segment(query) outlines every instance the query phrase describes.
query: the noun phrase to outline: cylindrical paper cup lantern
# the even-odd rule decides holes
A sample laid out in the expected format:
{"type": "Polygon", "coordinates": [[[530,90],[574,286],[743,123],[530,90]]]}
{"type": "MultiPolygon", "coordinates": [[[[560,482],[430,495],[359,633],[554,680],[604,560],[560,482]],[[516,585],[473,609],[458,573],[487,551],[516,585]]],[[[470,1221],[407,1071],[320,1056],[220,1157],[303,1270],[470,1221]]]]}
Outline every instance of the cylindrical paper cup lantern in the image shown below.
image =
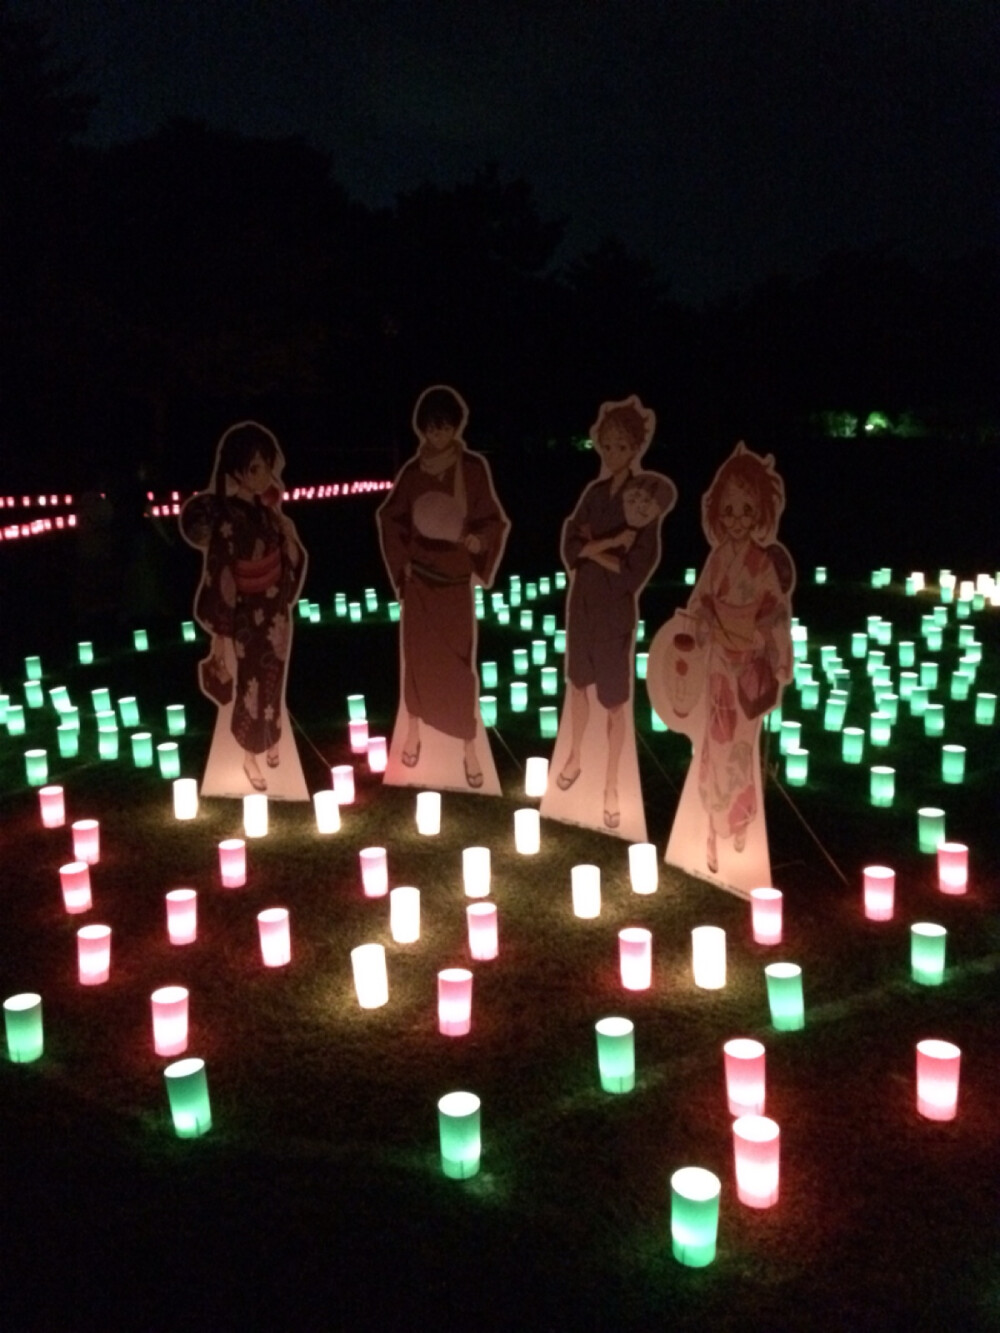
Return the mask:
{"type": "Polygon", "coordinates": [[[439,1139],[443,1174],[452,1179],[467,1179],[477,1174],[480,1168],[481,1148],[481,1103],[479,1097],[471,1093],[458,1091],[444,1095],[438,1102],[439,1139]]]}
{"type": "Polygon", "coordinates": [[[22,705],[9,703],[6,712],[5,724],[10,736],[24,735],[26,731],[26,722],[24,709],[22,705]]]}
{"type": "Polygon", "coordinates": [[[918,810],[918,844],[920,852],[929,853],[936,853],[937,849],[941,842],[945,841],[945,810],[934,807],[923,807],[918,810]]]}
{"type": "MultiPolygon", "coordinates": [[[[366,702],[363,694],[352,694],[347,696],[348,714],[349,720],[353,721],[366,719],[366,702]]],[[[337,615],[343,615],[345,611],[338,611],[337,615]]],[[[338,599],[342,598],[344,594],[337,594],[338,599]]]]}
{"type": "Polygon", "coordinates": [[[171,1063],[165,1068],[164,1073],[171,1115],[177,1137],[190,1138],[201,1136],[210,1130],[212,1125],[210,1104],[204,1059],[193,1057],[171,1063]]]}
{"type": "Polygon", "coordinates": [[[178,742],[168,741],[157,744],[156,749],[158,766],[161,777],[167,780],[173,780],[180,776],[180,756],[178,742]]]}
{"type": "Polygon", "coordinates": [[[193,819],[198,815],[199,803],[197,781],[193,778],[176,778],[172,784],[174,816],[178,820],[188,820],[193,819]]]}
{"type": "Polygon", "coordinates": [[[639,927],[631,927],[619,930],[619,951],[620,971],[623,988],[634,990],[648,989],[651,985],[652,957],[652,936],[650,930],[639,927]]]}
{"type": "Polygon", "coordinates": [[[57,785],[50,785],[39,788],[39,801],[41,818],[43,826],[47,828],[62,827],[65,823],[65,810],[64,791],[62,787],[57,785]]]}
{"type": "Polygon", "coordinates": [[[933,923],[919,922],[911,925],[910,931],[911,947],[911,979],[921,985],[938,985],[943,982],[945,969],[947,937],[946,927],[933,923]]]}
{"type": "Polygon", "coordinates": [[[524,792],[529,799],[539,799],[545,795],[548,782],[548,758],[531,755],[526,761],[524,792]]]}
{"type": "Polygon", "coordinates": [[[84,985],[93,985],[102,984],[108,981],[110,970],[111,940],[111,927],[106,925],[88,925],[77,930],[78,958],[78,974],[80,983],[84,985]]]}
{"type": "Polygon", "coordinates": [[[497,662],[493,660],[483,661],[480,665],[480,677],[482,686],[487,689],[491,690],[497,688],[499,682],[498,667],[497,662]]]}
{"type": "Polygon", "coordinates": [[[801,722],[786,719],[782,721],[779,736],[779,751],[782,756],[786,756],[791,748],[798,748],[801,735],[801,722]]]}
{"type": "Polygon", "coordinates": [[[246,884],[247,877],[246,846],[244,840],[234,838],[222,840],[219,844],[220,873],[223,888],[239,888],[246,884]]]}
{"type": "Polygon", "coordinates": [[[166,718],[168,734],[172,736],[183,735],[186,730],[186,712],[184,704],[171,704],[166,706],[166,718]]]}
{"type": "Polygon", "coordinates": [[[512,653],[513,670],[516,675],[523,676],[527,674],[529,667],[529,663],[528,650],[524,648],[515,648],[512,653]]]}
{"type": "Polygon", "coordinates": [[[340,809],[335,792],[331,789],[316,791],[313,796],[313,801],[317,830],[321,834],[331,834],[339,831],[341,826],[340,809]]]}
{"type": "Polygon", "coordinates": [[[98,755],[100,759],[110,761],[117,760],[119,752],[119,736],[117,730],[107,731],[101,730],[98,734],[98,755]]]}
{"type": "Polygon", "coordinates": [[[384,1006],[388,1000],[388,981],[384,945],[371,943],[358,946],[351,950],[352,967],[355,987],[360,1007],[365,1008],[374,1008],[384,1006]]]}
{"type": "Polygon", "coordinates": [[[402,944],[416,943],[420,936],[420,891],[414,886],[401,886],[390,891],[390,929],[394,942],[402,944]]]}
{"type": "Polygon", "coordinates": [[[422,791],[416,794],[416,826],[419,833],[425,836],[434,836],[440,833],[441,815],[441,794],[436,791],[422,791]]]}
{"type": "Polygon", "coordinates": [[[780,943],[782,939],[783,919],[783,897],[781,891],[769,886],[752,889],[750,894],[751,904],[753,940],[758,944],[772,946],[780,943]]]}
{"type": "Polygon", "coordinates": [[[514,811],[515,839],[516,850],[523,855],[531,855],[539,852],[540,844],[540,825],[539,812],[533,808],[525,808],[514,811]]]}
{"type": "Polygon", "coordinates": [[[593,919],[599,916],[601,911],[601,886],[600,867],[592,864],[582,864],[571,867],[571,887],[574,916],[583,919],[593,919]]]}
{"type": "Polygon", "coordinates": [[[766,1076],[766,1054],[763,1044],[753,1039],[745,1038],[734,1038],[724,1044],[724,1062],[728,1108],[732,1116],[759,1115],[763,1113],[765,1102],[766,1076]]]}
{"type": "Polygon", "coordinates": [[[895,796],[895,770],[892,766],[878,765],[870,768],[870,799],[873,806],[885,808],[892,806],[895,796]]]}
{"type": "Polygon", "coordinates": [[[243,798],[243,819],[245,836],[249,838],[257,838],[266,836],[268,832],[268,799],[266,793],[255,793],[246,794],[243,798]]]}
{"type": "Polygon", "coordinates": [[[671,1231],[673,1256],[683,1265],[693,1267],[707,1266],[714,1260],[716,1253],[721,1182],[715,1174],[700,1167],[687,1167],[674,1172],[671,1178],[671,1231]]]}
{"type": "Polygon", "coordinates": [[[945,735],[945,710],[942,704],[934,704],[928,703],[924,711],[924,735],[931,737],[939,737],[945,735]]]}
{"type": "Polygon", "coordinates": [[[338,765],[331,769],[332,786],[340,806],[353,804],[355,797],[354,771],[352,765],[338,765]]]}
{"type": "Polygon", "coordinates": [[[995,722],[997,705],[997,697],[995,693],[987,692],[980,692],[976,694],[974,720],[977,725],[991,726],[995,722]]]}
{"type": "Polygon", "coordinates": [[[484,727],[491,728],[496,726],[498,717],[498,709],[497,700],[494,695],[481,695],[479,701],[481,717],[484,727]]]}
{"type": "Polygon", "coordinates": [[[166,986],[158,989],[152,993],[151,1000],[155,1053],[162,1056],[172,1056],[181,1054],[186,1050],[188,1042],[188,1013],[189,993],[186,988],[179,986],[166,986]]]}
{"type": "Polygon", "coordinates": [[[895,872],[891,868],[878,865],[864,867],[863,874],[863,891],[864,915],[869,921],[886,921],[892,919],[894,908],[895,872]]]}
{"type": "Polygon", "coordinates": [[[91,885],[88,864],[83,861],[73,861],[60,867],[59,873],[65,909],[68,914],[76,914],[89,911],[92,905],[91,885]]]}
{"type": "Polygon", "coordinates": [[[726,937],[724,929],[714,926],[700,926],[692,930],[692,952],[694,984],[700,988],[709,989],[720,989],[726,986],[726,937]]]}
{"type": "Polygon", "coordinates": [[[449,968],[438,972],[438,1024],[440,1033],[450,1036],[466,1035],[471,1029],[471,1013],[473,974],[466,968],[449,968]]]}
{"type": "Polygon", "coordinates": [[[964,782],[966,749],[963,745],[945,744],[942,748],[942,778],[945,783],[957,785],[964,782]]]}
{"type": "Polygon", "coordinates": [[[368,754],[368,721],[364,718],[349,720],[349,740],[351,752],[355,754],[368,754]]]}
{"type": "Polygon", "coordinates": [[[651,894],[657,891],[658,883],[658,859],[655,845],[651,843],[634,843],[629,846],[628,852],[630,881],[633,892],[639,894],[651,894]]]}
{"type": "Polygon", "coordinates": [[[860,764],[862,760],[864,747],[864,733],[862,729],[857,727],[844,727],[841,733],[842,739],[842,757],[844,762],[854,764],[860,764]]]}
{"type": "Polygon", "coordinates": [[[81,665],[89,665],[93,663],[94,657],[93,641],[80,641],[78,644],[78,660],[81,665]]]}
{"type": "Polygon", "coordinates": [[[917,1043],[917,1107],[919,1114],[929,1119],[945,1121],[954,1119],[957,1113],[961,1052],[958,1046],[946,1041],[928,1039],[917,1043]]]}
{"type": "Polygon", "coordinates": [[[804,1027],[804,1003],[801,966],[789,963],[775,963],[765,967],[766,984],[772,1024],[775,1029],[781,1031],[799,1030],[804,1027]]]}
{"type": "Polygon", "coordinates": [[[118,708],[122,726],[128,729],[138,727],[141,723],[137,700],[134,696],[126,696],[118,699],[118,708]]]}
{"type": "Polygon", "coordinates": [[[60,758],[75,758],[79,752],[79,728],[70,723],[63,723],[57,726],[57,740],[60,758]]]}
{"type": "Polygon", "coordinates": [[[620,1017],[610,1017],[599,1020],[595,1025],[599,1074],[602,1090],[616,1094],[632,1091],[635,1086],[635,1062],[634,1025],[630,1020],[620,1017]]]}
{"type": "Polygon", "coordinates": [[[528,702],[528,686],[523,680],[510,681],[509,689],[511,710],[518,713],[526,711],[528,702]]]}
{"type": "Polygon", "coordinates": [[[540,672],[541,693],[545,696],[550,697],[554,697],[558,694],[559,686],[558,670],[552,666],[543,666],[540,672]]]}
{"type": "Polygon", "coordinates": [[[382,847],[367,847],[359,851],[363,890],[366,897],[382,897],[388,893],[388,874],[386,849],[382,847]]]}
{"type": "Polygon", "coordinates": [[[489,847],[476,847],[463,848],[462,860],[464,889],[466,896],[475,898],[488,896],[491,885],[491,860],[489,847]]]}
{"type": "Polygon", "coordinates": [[[148,768],[153,766],[154,756],[152,736],[151,732],[135,731],[131,737],[131,746],[134,765],[138,768],[148,768]]]}
{"type": "Polygon", "coordinates": [[[261,952],[264,965],[270,967],[279,967],[287,965],[291,958],[289,914],[287,909],[281,907],[262,910],[257,915],[261,952]]]}
{"type": "Polygon", "coordinates": [[[148,632],[144,629],[135,629],[133,632],[133,639],[135,650],[140,652],[144,652],[148,650],[148,632]]]}
{"type": "Polygon", "coordinates": [[[961,843],[945,841],[939,844],[937,851],[938,879],[940,892],[959,896],[967,891],[968,883],[968,846],[961,843]]]}
{"type": "Polygon", "coordinates": [[[35,787],[41,787],[48,782],[48,768],[47,751],[43,749],[31,749],[24,752],[26,779],[29,785],[35,787]]]}
{"type": "Polygon", "coordinates": [[[770,1207],[777,1202],[779,1189],[780,1134],[778,1125],[774,1120],[759,1114],[743,1115],[734,1121],[733,1132],[735,1171],[738,1199],[747,1206],[758,1208],[770,1207]]]}
{"type": "Polygon", "coordinates": [[[542,739],[555,739],[558,733],[558,710],[553,706],[546,705],[539,708],[539,719],[540,735],[542,739]]]}
{"type": "Polygon", "coordinates": [[[183,945],[194,942],[197,936],[197,892],[192,888],[180,888],[167,892],[166,897],[168,939],[172,945],[183,945]]]}
{"type": "Polygon", "coordinates": [[[382,736],[369,736],[367,744],[367,759],[370,772],[375,773],[385,773],[388,762],[388,748],[386,738],[382,736]]]}
{"type": "Polygon", "coordinates": [[[83,861],[90,865],[97,864],[100,858],[100,838],[98,821],[93,819],[75,821],[71,826],[74,858],[79,861],[83,861]]]}
{"type": "Polygon", "coordinates": [[[22,993],[7,998],[4,1002],[5,1029],[9,1058],[13,1063],[27,1063],[36,1060],[43,1054],[44,1042],[41,996],[36,993],[22,993]]]}
{"type": "Polygon", "coordinates": [[[470,955],[475,960],[492,960],[498,956],[498,931],[497,908],[493,902],[470,904],[466,910],[470,955]]]}

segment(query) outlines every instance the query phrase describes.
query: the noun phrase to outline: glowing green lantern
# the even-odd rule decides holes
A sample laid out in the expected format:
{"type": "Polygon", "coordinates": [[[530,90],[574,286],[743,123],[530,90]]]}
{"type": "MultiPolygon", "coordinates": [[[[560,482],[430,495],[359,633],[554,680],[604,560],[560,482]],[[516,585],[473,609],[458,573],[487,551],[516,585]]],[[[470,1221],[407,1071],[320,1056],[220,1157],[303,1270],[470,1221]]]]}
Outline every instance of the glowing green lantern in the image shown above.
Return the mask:
{"type": "Polygon", "coordinates": [[[971,674],[963,668],[959,668],[952,673],[950,687],[950,696],[953,701],[964,701],[968,699],[973,681],[971,674]]]}
{"type": "Polygon", "coordinates": [[[497,723],[498,710],[496,697],[491,695],[482,695],[479,699],[480,713],[484,727],[495,727],[497,723]]]}
{"type": "Polygon", "coordinates": [[[38,1059],[43,1054],[44,1043],[41,996],[35,993],[22,993],[10,997],[4,1001],[4,1012],[6,1036],[10,1061],[16,1063],[27,1063],[38,1059]]]}
{"type": "Polygon", "coordinates": [[[659,733],[666,732],[670,729],[667,724],[659,715],[652,706],[650,710],[651,724],[651,731],[659,733]]]}
{"type": "Polygon", "coordinates": [[[557,570],[554,576],[554,586],[556,590],[563,591],[567,585],[567,576],[564,570],[557,570]]]}
{"type": "Polygon", "coordinates": [[[895,769],[890,766],[873,766],[870,770],[870,799],[873,806],[885,808],[893,806],[895,794],[895,769]]]}
{"type": "Polygon", "coordinates": [[[929,627],[925,637],[928,651],[937,652],[941,651],[943,646],[943,629],[936,624],[929,627]]]}
{"type": "Polygon", "coordinates": [[[941,604],[935,606],[932,613],[935,625],[942,630],[947,627],[949,615],[947,605],[941,604]]]}
{"type": "Polygon", "coordinates": [[[501,606],[497,612],[497,623],[502,626],[508,626],[510,623],[510,609],[506,606],[501,606]]]}
{"type": "Polygon", "coordinates": [[[992,726],[995,721],[997,698],[995,693],[980,692],[976,694],[974,719],[977,725],[992,726]]]}
{"type": "Polygon", "coordinates": [[[899,664],[901,668],[909,668],[914,666],[916,661],[916,649],[914,641],[903,640],[899,642],[897,651],[899,664]]]}
{"type": "Polygon", "coordinates": [[[189,1057],[171,1063],[164,1068],[164,1075],[172,1120],[176,1134],[182,1138],[193,1138],[201,1136],[211,1129],[212,1122],[205,1064],[204,1059],[189,1057]]]}
{"type": "Polygon", "coordinates": [[[311,605],[310,599],[302,597],[298,599],[297,608],[300,619],[305,620],[309,618],[311,605]]]}
{"type": "Polygon", "coordinates": [[[534,622],[534,615],[532,610],[524,608],[519,612],[519,625],[521,630],[527,632],[532,631],[534,622]]]}
{"type": "Polygon", "coordinates": [[[137,768],[145,768],[152,767],[154,762],[153,742],[151,733],[142,731],[132,732],[131,743],[133,762],[137,768]]]}
{"type": "Polygon", "coordinates": [[[631,1092],[635,1086],[635,1063],[634,1024],[626,1018],[611,1017],[597,1021],[595,1025],[600,1083],[603,1091],[615,1094],[631,1092]]]}
{"type": "Polygon", "coordinates": [[[546,637],[551,638],[555,635],[557,627],[557,617],[551,613],[543,616],[542,627],[543,633],[546,637]]]}
{"type": "Polygon", "coordinates": [[[495,689],[498,685],[498,667],[496,661],[483,661],[480,666],[480,673],[482,685],[488,689],[495,689]]]}
{"type": "Polygon", "coordinates": [[[877,671],[885,665],[885,653],[879,649],[870,649],[867,655],[866,662],[866,671],[870,678],[874,679],[877,671]]]}
{"type": "Polygon", "coordinates": [[[182,641],[188,643],[192,643],[196,641],[196,627],[194,621],[188,620],[182,621],[182,641]]]}
{"type": "Polygon", "coordinates": [[[828,696],[824,711],[824,731],[839,731],[843,725],[848,701],[848,695],[846,691],[840,690],[832,690],[828,696]]]}
{"type": "Polygon", "coordinates": [[[126,728],[133,728],[140,725],[140,716],[137,701],[134,696],[126,696],[118,700],[118,708],[122,726],[126,728]]]}
{"type": "Polygon", "coordinates": [[[520,713],[526,711],[528,703],[528,689],[527,684],[523,681],[512,681],[510,684],[510,705],[513,712],[520,713]]]}
{"type": "Polygon", "coordinates": [[[869,732],[869,738],[872,745],[881,748],[887,747],[890,743],[892,730],[891,719],[888,714],[881,711],[875,711],[870,715],[869,732]]]}
{"type": "Polygon", "coordinates": [[[804,1027],[804,1004],[801,966],[789,963],[775,963],[764,967],[772,1026],[779,1031],[799,1030],[804,1027]]]}
{"type": "Polygon", "coordinates": [[[538,594],[538,587],[537,582],[529,581],[526,586],[526,597],[528,601],[537,600],[538,594]]]}
{"type": "Polygon", "coordinates": [[[635,670],[636,678],[642,680],[647,679],[648,665],[648,658],[649,654],[645,652],[636,654],[636,665],[635,670]]]}
{"type": "Polygon", "coordinates": [[[540,675],[542,696],[553,697],[558,694],[558,670],[554,667],[548,666],[542,668],[540,675]]]}
{"type": "Polygon", "coordinates": [[[865,658],[868,650],[868,639],[867,634],[860,632],[853,632],[851,639],[851,656],[855,659],[860,659],[865,658]]]}
{"type": "Polygon", "coordinates": [[[320,604],[314,601],[310,601],[308,619],[311,624],[316,624],[321,623],[321,611],[320,604]]]}
{"type": "Polygon", "coordinates": [[[335,616],[342,619],[348,615],[348,607],[346,594],[343,592],[336,592],[334,599],[334,606],[335,616]]]}
{"type": "Polygon", "coordinates": [[[966,747],[955,744],[944,744],[942,748],[942,779],[945,783],[955,785],[961,784],[964,780],[965,772],[966,747]]]}
{"type": "Polygon", "coordinates": [[[971,612],[971,600],[959,599],[956,604],[956,615],[957,619],[967,619],[971,612]]]}
{"type": "Polygon", "coordinates": [[[904,580],[904,594],[909,597],[916,595],[918,590],[917,581],[913,575],[907,575],[904,580]]]}
{"type": "Polygon", "coordinates": [[[29,785],[35,787],[40,787],[46,785],[48,778],[48,771],[47,750],[41,749],[30,749],[24,752],[26,778],[29,785]]]}
{"type": "Polygon", "coordinates": [[[349,721],[365,721],[367,716],[366,709],[366,702],[363,694],[352,694],[347,696],[348,715],[349,721]]]}
{"type": "Polygon", "coordinates": [[[710,1171],[697,1167],[686,1167],[674,1172],[671,1177],[671,1232],[673,1257],[682,1264],[691,1267],[703,1267],[709,1265],[716,1257],[719,1208],[721,1185],[719,1178],[710,1171]]]}
{"type": "Polygon", "coordinates": [[[26,731],[26,718],[24,706],[10,702],[7,708],[5,720],[9,736],[15,736],[24,735],[26,731]]]}
{"type": "Polygon", "coordinates": [[[119,752],[119,734],[116,728],[115,730],[98,730],[98,755],[100,759],[109,761],[117,760],[119,752]]]}
{"type": "Polygon", "coordinates": [[[133,631],[133,640],[135,651],[139,652],[143,652],[147,651],[149,646],[148,637],[148,632],[144,629],[137,629],[133,631]]]}
{"type": "Polygon", "coordinates": [[[77,756],[79,751],[79,728],[67,723],[61,723],[57,728],[57,740],[60,758],[73,758],[77,756]]]}
{"type": "Polygon", "coordinates": [[[451,1179],[467,1179],[479,1173],[481,1154],[481,1102],[477,1096],[468,1092],[451,1092],[438,1100],[439,1137],[442,1169],[444,1174],[451,1179]]]}
{"type": "Polygon", "coordinates": [[[24,684],[24,693],[26,702],[29,708],[34,709],[38,709],[44,706],[45,700],[44,688],[39,680],[27,680],[24,684]]]}
{"type": "MultiPolygon", "coordinates": [[[[390,623],[399,623],[401,616],[401,604],[395,600],[391,600],[388,604],[388,615],[390,623]]],[[[477,618],[482,618],[484,609],[480,606],[477,610],[477,618]]]]}
{"type": "Polygon", "coordinates": [[[528,650],[524,648],[515,648],[512,653],[513,667],[514,673],[519,676],[524,676],[528,673],[529,665],[528,650]]]}
{"type": "Polygon", "coordinates": [[[804,685],[814,680],[812,664],[805,660],[794,661],[793,668],[793,678],[795,686],[799,689],[804,685]]]}
{"type": "Polygon", "coordinates": [[[169,741],[158,744],[156,748],[159,771],[162,778],[170,780],[180,777],[180,761],[178,743],[169,741]]]}
{"type": "Polygon", "coordinates": [[[77,731],[80,731],[80,716],[79,709],[75,706],[69,706],[61,715],[61,722],[66,725],[71,727],[77,731]]]}
{"type": "Polygon", "coordinates": [[[926,736],[942,736],[945,732],[945,710],[943,704],[932,704],[928,703],[924,712],[924,731],[926,736]]]}
{"type": "Polygon", "coordinates": [[[893,636],[893,627],[891,622],[880,618],[874,629],[874,636],[876,641],[883,648],[887,647],[891,644],[893,636]]]}
{"type": "Polygon", "coordinates": [[[168,734],[172,736],[183,735],[186,730],[186,713],[184,704],[172,704],[166,706],[166,718],[168,734]]]}
{"type": "Polygon", "coordinates": [[[350,623],[360,623],[362,619],[362,607],[360,602],[356,601],[351,601],[348,605],[348,615],[350,623]]]}
{"type": "Polygon", "coordinates": [[[787,756],[789,750],[798,747],[801,735],[801,723],[793,720],[783,720],[780,727],[779,750],[783,756],[787,756]]]}
{"type": "Polygon", "coordinates": [[[370,613],[375,613],[378,608],[378,598],[376,590],[370,587],[364,590],[365,610],[370,613]]]}
{"type": "Polygon", "coordinates": [[[877,709],[888,717],[891,725],[895,725],[898,719],[898,711],[899,697],[890,690],[878,690],[877,695],[877,709]]]}
{"type": "Polygon", "coordinates": [[[909,702],[911,715],[915,717],[921,717],[925,714],[929,704],[929,691],[927,687],[923,685],[919,685],[914,687],[911,691],[909,702]]]}
{"type": "Polygon", "coordinates": [[[561,628],[556,630],[553,640],[553,647],[554,651],[561,654],[565,653],[566,645],[566,631],[561,628]]]}
{"type": "Polygon", "coordinates": [[[685,586],[694,586],[696,579],[696,569],[693,567],[689,567],[685,569],[684,576],[684,582],[685,586]]]}
{"type": "Polygon", "coordinates": [[[520,607],[522,600],[522,589],[520,583],[517,584],[511,583],[508,594],[508,598],[510,607],[515,608],[520,607]]]}
{"type": "Polygon", "coordinates": [[[49,697],[51,702],[57,713],[61,715],[72,706],[67,687],[61,685],[53,687],[49,691],[49,697]]]}
{"type": "MultiPolygon", "coordinates": [[[[958,626],[958,647],[965,648],[975,643],[975,630],[974,626],[968,625],[958,626]]],[[[27,662],[33,659],[26,659],[27,662]]]]}
{"type": "Polygon", "coordinates": [[[935,854],[940,843],[946,841],[945,828],[945,810],[935,807],[920,807],[918,811],[918,845],[921,852],[935,854]]]}
{"type": "Polygon", "coordinates": [[[935,923],[920,922],[912,924],[910,932],[911,948],[911,979],[921,985],[939,985],[943,982],[946,962],[947,932],[946,928],[935,923]]]}
{"type": "Polygon", "coordinates": [[[11,703],[9,695],[0,692],[0,723],[6,726],[8,709],[11,703]]]}
{"type": "Polygon", "coordinates": [[[783,721],[782,707],[780,704],[765,715],[765,725],[769,731],[780,734],[783,721]]]}
{"type": "Polygon", "coordinates": [[[543,637],[542,639],[533,639],[531,642],[531,664],[538,666],[544,666],[546,661],[548,644],[543,637]]]}
{"type": "Polygon", "coordinates": [[[81,665],[89,665],[93,663],[94,659],[94,650],[92,641],[80,641],[77,646],[78,660],[81,665]]]}
{"type": "Polygon", "coordinates": [[[816,566],[814,573],[814,580],[817,585],[822,585],[827,583],[827,566],[816,566]]]}
{"type": "Polygon", "coordinates": [[[814,711],[818,708],[820,696],[820,687],[818,683],[814,681],[803,682],[800,692],[801,707],[806,711],[814,711]]]}
{"type": "Polygon", "coordinates": [[[798,786],[805,786],[808,778],[809,751],[802,748],[794,748],[786,751],[785,758],[785,777],[789,785],[798,786]]]}
{"type": "Polygon", "coordinates": [[[555,739],[558,732],[558,710],[552,706],[541,706],[539,710],[540,735],[544,739],[555,739]]]}
{"type": "Polygon", "coordinates": [[[908,670],[904,670],[900,672],[899,683],[899,695],[903,700],[908,702],[913,689],[919,685],[919,676],[916,671],[908,670]]]}
{"type": "Polygon", "coordinates": [[[42,670],[41,661],[39,656],[29,656],[25,658],[25,670],[26,680],[31,681],[40,681],[42,677],[42,670]]]}
{"type": "Polygon", "coordinates": [[[101,713],[111,711],[112,707],[110,692],[106,687],[98,687],[91,690],[91,696],[95,713],[101,713]]]}
{"type": "Polygon", "coordinates": [[[111,709],[99,711],[96,715],[97,728],[99,732],[114,732],[118,730],[117,714],[111,709]]]}

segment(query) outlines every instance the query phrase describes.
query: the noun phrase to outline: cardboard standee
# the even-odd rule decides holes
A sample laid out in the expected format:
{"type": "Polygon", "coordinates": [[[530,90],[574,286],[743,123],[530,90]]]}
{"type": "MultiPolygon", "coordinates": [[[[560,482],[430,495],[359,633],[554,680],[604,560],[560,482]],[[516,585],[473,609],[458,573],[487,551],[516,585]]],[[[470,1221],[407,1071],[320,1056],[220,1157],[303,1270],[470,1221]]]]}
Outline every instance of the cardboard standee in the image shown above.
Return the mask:
{"type": "Polygon", "coordinates": [[[276,799],[309,800],[308,792],[285,704],[285,691],[293,638],[294,608],[305,578],[307,558],[293,523],[282,511],[284,457],[275,435],[255,421],[242,421],[230,427],[219,440],[210,488],[188,499],[178,520],[183,539],[203,553],[203,569],[193,615],[212,638],[209,654],[198,666],[201,691],[217,705],[216,725],[200,789],[203,796],[241,797],[255,790],[276,799]]]}
{"type": "Polygon", "coordinates": [[[497,795],[501,786],[479,713],[478,637],[473,588],[477,583],[489,589],[503,554],[511,525],[497,498],[488,462],[467,447],[464,436],[469,410],[462,396],[448,385],[432,385],[419,396],[411,420],[419,444],[415,456],[402,467],[376,516],[384,563],[400,606],[400,699],[383,782],[393,785],[448,788],[497,795]]]}
{"type": "Polygon", "coordinates": [[[772,882],[763,797],[759,740],[763,719],[779,702],[792,673],[791,600],[796,574],[789,552],[775,538],[785,503],[784,484],[774,469],[773,457],[754,454],[741,442],[718,470],[702,501],[702,525],[712,549],[687,604],[658,630],[651,641],[646,686],[653,706],[670,728],[688,735],[693,744],[692,760],[673,821],[665,858],[672,865],[743,895],[772,882]]]}
{"type": "Polygon", "coordinates": [[[569,576],[566,625],[566,692],[541,813],[547,817],[609,833],[630,841],[646,841],[646,828],[634,731],[634,654],[640,595],[660,560],[662,519],[676,504],[676,489],[669,477],[639,469],[655,429],[655,415],[633,394],[624,400],[603,402],[590,434],[602,463],[598,479],[587,486],[562,529],[561,555],[569,576]]]}

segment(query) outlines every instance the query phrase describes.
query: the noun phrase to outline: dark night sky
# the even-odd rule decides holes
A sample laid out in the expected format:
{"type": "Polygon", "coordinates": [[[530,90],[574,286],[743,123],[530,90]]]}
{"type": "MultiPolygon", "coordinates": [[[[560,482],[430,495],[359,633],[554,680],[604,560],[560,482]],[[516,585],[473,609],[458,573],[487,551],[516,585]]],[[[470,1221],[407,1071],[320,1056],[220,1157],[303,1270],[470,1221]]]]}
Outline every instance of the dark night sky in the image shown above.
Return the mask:
{"type": "Polygon", "coordinates": [[[699,300],[761,279],[774,271],[800,271],[833,248],[893,241],[918,260],[996,241],[1000,4],[985,0],[538,0],[154,0],[10,0],[13,14],[45,20],[63,58],[83,61],[82,84],[100,94],[91,137],[101,144],[148,134],[171,115],[195,116],[251,135],[301,135],[332,153],[334,174],[361,203],[379,206],[425,179],[447,186],[492,159],[507,176],[527,177],[545,214],[569,213],[568,256],[612,231],[657,264],[679,298],[699,300]]]}

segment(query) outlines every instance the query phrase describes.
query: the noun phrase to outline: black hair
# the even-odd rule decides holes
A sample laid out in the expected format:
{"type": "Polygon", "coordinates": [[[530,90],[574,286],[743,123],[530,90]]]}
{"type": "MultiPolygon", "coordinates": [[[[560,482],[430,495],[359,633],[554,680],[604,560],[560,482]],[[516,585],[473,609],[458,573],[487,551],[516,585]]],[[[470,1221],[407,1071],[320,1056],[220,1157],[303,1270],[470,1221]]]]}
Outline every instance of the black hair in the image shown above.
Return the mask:
{"type": "Polygon", "coordinates": [[[422,434],[431,426],[451,425],[457,432],[465,421],[466,410],[457,395],[450,389],[444,386],[436,386],[425,391],[419,399],[414,412],[413,420],[418,431],[422,434]]]}
{"type": "Polygon", "coordinates": [[[278,456],[278,447],[274,436],[263,427],[254,422],[243,422],[230,428],[221,438],[218,452],[215,483],[217,493],[224,493],[226,476],[236,477],[238,473],[245,472],[255,456],[259,454],[266,465],[272,469],[278,456]]]}

